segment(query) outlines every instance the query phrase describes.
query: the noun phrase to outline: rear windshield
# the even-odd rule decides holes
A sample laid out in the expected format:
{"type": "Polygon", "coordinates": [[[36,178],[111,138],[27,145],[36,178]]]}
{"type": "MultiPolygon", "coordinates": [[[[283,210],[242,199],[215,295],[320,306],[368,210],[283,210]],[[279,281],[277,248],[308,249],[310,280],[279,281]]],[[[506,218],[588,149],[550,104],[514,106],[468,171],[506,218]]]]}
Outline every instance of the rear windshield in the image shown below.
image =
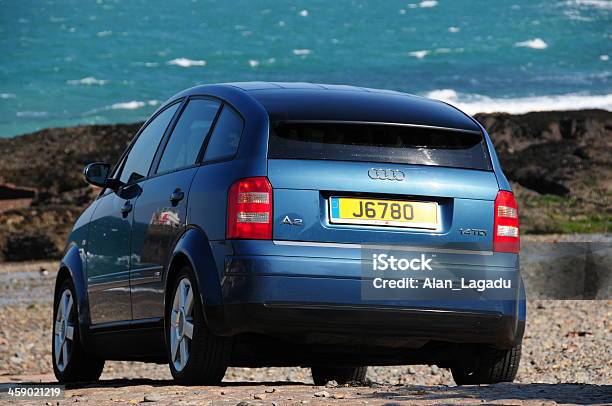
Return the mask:
{"type": "Polygon", "coordinates": [[[277,122],[271,128],[268,157],[272,159],[298,159],[321,160],[361,161],[370,162],[416,164],[484,170],[492,170],[486,144],[481,133],[381,124],[357,123],[333,123],[277,122]]]}

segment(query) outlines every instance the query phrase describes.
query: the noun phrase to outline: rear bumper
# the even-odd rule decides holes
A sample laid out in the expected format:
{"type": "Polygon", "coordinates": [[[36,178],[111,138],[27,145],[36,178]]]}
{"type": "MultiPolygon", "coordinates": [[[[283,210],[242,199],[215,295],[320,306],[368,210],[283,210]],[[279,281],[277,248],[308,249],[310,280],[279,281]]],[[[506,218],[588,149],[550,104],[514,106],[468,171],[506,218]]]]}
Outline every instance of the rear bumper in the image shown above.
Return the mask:
{"type": "Polygon", "coordinates": [[[256,333],[265,334],[303,344],[325,344],[398,348],[419,348],[431,341],[459,344],[487,344],[502,348],[509,348],[519,343],[523,335],[525,322],[515,317],[495,312],[409,308],[367,307],[369,306],[302,303],[265,303],[263,304],[243,304],[226,306],[222,309],[225,323],[229,326],[229,330],[225,330],[225,334],[256,333]]]}
{"type": "MultiPolygon", "coordinates": [[[[216,334],[229,335],[257,333],[307,344],[337,344],[348,345],[417,348],[431,341],[462,344],[479,343],[505,348],[512,347],[521,341],[525,324],[525,310],[524,291],[521,285],[514,300],[440,300],[364,300],[362,293],[361,264],[359,253],[336,249],[328,252],[322,252],[320,246],[315,253],[301,247],[299,256],[293,252],[288,255],[274,255],[269,251],[262,255],[235,255],[226,257],[221,286],[223,306],[209,306],[206,312],[212,329],[216,334]]],[[[518,273],[518,267],[507,266],[507,273],[518,273]]],[[[469,268],[463,267],[462,272],[470,273],[469,268]]]]}

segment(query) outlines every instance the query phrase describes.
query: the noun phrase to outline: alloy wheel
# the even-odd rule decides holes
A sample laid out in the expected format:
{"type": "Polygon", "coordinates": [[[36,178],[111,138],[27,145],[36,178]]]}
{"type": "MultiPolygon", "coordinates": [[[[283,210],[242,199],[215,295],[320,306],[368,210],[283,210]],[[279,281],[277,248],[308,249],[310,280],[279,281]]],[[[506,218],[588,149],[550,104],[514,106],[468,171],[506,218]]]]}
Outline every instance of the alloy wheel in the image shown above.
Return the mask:
{"type": "Polygon", "coordinates": [[[193,318],[193,289],[191,283],[188,278],[182,278],[178,284],[174,296],[170,321],[170,338],[171,360],[176,371],[182,371],[185,367],[188,361],[191,342],[193,338],[194,325],[193,318]]]}
{"type": "Polygon", "coordinates": [[[71,317],[72,310],[74,303],[71,291],[65,288],[58,303],[55,321],[54,330],[54,344],[55,362],[58,370],[63,372],[70,360],[74,338],[75,327],[71,317]]]}

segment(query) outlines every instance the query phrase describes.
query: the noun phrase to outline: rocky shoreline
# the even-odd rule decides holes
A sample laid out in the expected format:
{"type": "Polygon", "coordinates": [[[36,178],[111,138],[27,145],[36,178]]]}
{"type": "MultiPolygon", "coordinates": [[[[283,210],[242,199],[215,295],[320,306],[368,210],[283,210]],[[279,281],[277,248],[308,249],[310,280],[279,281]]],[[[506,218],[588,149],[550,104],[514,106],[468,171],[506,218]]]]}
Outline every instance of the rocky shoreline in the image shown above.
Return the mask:
{"type": "MultiPolygon", "coordinates": [[[[521,115],[497,114],[479,114],[474,117],[485,126],[490,133],[505,171],[514,186],[521,210],[522,233],[527,234],[572,233],[605,233],[610,231],[612,215],[610,200],[612,193],[612,112],[600,110],[538,112],[521,115]]],[[[96,161],[115,162],[141,123],[129,124],[81,126],[66,128],[52,128],[12,138],[0,138],[0,185],[12,184],[25,189],[36,189],[36,196],[24,207],[13,207],[0,212],[0,262],[59,258],[68,232],[74,220],[95,195],[93,190],[83,182],[81,171],[85,164],[96,161]]]]}
{"type": "MultiPolygon", "coordinates": [[[[456,387],[448,370],[426,365],[383,367],[370,367],[367,374],[370,384],[364,387],[314,387],[307,368],[229,368],[222,385],[213,387],[184,387],[173,385],[168,366],[136,362],[107,361],[100,383],[71,388],[58,403],[91,402],[99,405],[130,404],[155,401],[159,404],[280,405],[297,404],[413,404],[417,405],[446,404],[510,404],[514,405],[605,404],[612,402],[612,347],[609,338],[612,333],[612,300],[530,300],[528,304],[528,319],[523,344],[523,356],[515,384],[456,387]]],[[[58,262],[0,263],[0,348],[0,383],[37,382],[55,383],[51,361],[51,328],[53,287],[58,262]]],[[[45,404],[39,400],[32,399],[30,404],[45,404]]],[[[50,399],[53,404],[59,399],[50,399]]]]}

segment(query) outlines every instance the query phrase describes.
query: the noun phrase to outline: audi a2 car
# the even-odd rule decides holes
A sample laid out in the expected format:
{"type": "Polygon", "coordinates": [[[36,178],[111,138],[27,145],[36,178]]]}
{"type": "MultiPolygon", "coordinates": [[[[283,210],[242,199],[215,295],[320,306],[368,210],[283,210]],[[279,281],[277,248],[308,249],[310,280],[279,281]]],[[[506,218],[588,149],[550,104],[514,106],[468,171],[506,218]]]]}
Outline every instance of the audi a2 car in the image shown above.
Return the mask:
{"type": "Polygon", "coordinates": [[[116,164],[92,163],[83,170],[86,180],[102,190],[73,226],[58,273],[54,299],[52,353],[55,375],[60,382],[98,380],[106,359],[168,363],[174,379],[180,384],[218,384],[228,367],[302,366],[311,368],[314,383],[364,381],[368,365],[434,364],[450,369],[458,385],[512,381],[518,369],[526,315],[525,299],[518,266],[519,229],[517,204],[486,132],[474,119],[445,103],[397,92],[336,85],[256,82],[198,86],[174,95],[145,123],[116,164]]]}

